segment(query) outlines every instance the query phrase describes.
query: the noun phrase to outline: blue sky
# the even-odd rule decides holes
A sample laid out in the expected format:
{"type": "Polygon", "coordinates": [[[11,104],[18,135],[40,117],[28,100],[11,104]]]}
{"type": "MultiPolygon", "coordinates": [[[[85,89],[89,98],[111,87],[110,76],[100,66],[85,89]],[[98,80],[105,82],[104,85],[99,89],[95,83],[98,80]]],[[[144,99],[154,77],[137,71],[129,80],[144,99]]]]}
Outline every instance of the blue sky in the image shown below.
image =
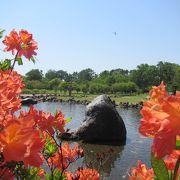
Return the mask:
{"type": "MultiPolygon", "coordinates": [[[[160,61],[166,61],[180,64],[180,1],[178,0],[90,0],[33,0],[29,1],[17,0],[6,0],[1,2],[1,14],[0,27],[7,30],[4,35],[9,33],[14,27],[17,30],[25,29],[32,33],[39,46],[38,53],[38,60],[36,64],[31,63],[26,60],[23,67],[15,67],[19,72],[24,74],[33,68],[38,68],[45,72],[50,69],[60,70],[61,69],[68,71],[70,73],[87,68],[91,68],[98,73],[106,69],[109,70],[119,68],[131,70],[141,63],[156,64],[160,61]],[[115,36],[114,32],[118,33],[115,36]]],[[[0,58],[4,56],[1,53],[0,58]]]]}

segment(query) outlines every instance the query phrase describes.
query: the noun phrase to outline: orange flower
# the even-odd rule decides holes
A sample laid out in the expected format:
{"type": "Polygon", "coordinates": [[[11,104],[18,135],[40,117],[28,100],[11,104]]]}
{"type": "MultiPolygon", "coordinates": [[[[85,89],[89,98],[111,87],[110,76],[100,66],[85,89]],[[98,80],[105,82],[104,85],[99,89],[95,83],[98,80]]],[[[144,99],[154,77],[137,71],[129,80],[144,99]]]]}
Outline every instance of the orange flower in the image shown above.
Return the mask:
{"type": "Polygon", "coordinates": [[[151,91],[150,89],[150,94],[149,92],[151,99],[151,101],[153,101],[157,103],[159,103],[163,102],[165,96],[166,98],[168,95],[168,91],[167,93],[166,88],[163,81],[162,81],[160,85],[157,87],[158,86],[153,86],[151,91]]]}
{"type": "Polygon", "coordinates": [[[76,180],[74,179],[83,180],[98,180],[100,179],[100,175],[99,174],[95,169],[83,168],[79,168],[75,173],[74,175],[72,172],[65,172],[66,179],[69,180],[76,180]]]}
{"type": "Polygon", "coordinates": [[[132,174],[133,175],[129,176],[129,180],[154,180],[154,175],[155,177],[153,170],[154,169],[148,169],[144,163],[143,165],[139,159],[138,162],[138,166],[135,168],[136,167],[132,168],[132,174]]]}
{"type": "Polygon", "coordinates": [[[12,171],[7,168],[1,168],[0,171],[0,176],[2,180],[14,180],[14,175],[12,171]]]}
{"type": "Polygon", "coordinates": [[[11,115],[21,107],[21,101],[19,98],[19,96],[24,85],[22,82],[22,78],[21,77],[16,71],[12,71],[12,72],[9,70],[4,71],[0,70],[0,109],[0,124],[2,124],[2,122],[9,118],[9,115],[11,115]]]}
{"type": "MultiPolygon", "coordinates": [[[[178,150],[174,150],[169,156],[165,158],[165,162],[168,169],[170,170],[174,170],[175,166],[177,160],[180,155],[180,151],[178,150]]],[[[179,170],[180,172],[180,169],[179,170]]]]}
{"type": "Polygon", "coordinates": [[[68,167],[68,162],[64,157],[62,161],[62,157],[59,149],[58,152],[56,152],[53,156],[48,159],[48,164],[52,167],[56,167],[61,170],[64,169],[66,169],[67,165],[68,167]]]}
{"type": "Polygon", "coordinates": [[[12,71],[12,73],[10,70],[2,71],[0,68],[0,100],[1,98],[0,104],[1,102],[0,107],[5,109],[6,111],[6,108],[10,109],[14,108],[13,111],[14,113],[17,110],[20,105],[19,103],[18,106],[18,107],[15,106],[18,104],[13,105],[16,100],[17,102],[18,97],[21,92],[21,91],[24,86],[24,84],[22,82],[22,78],[16,71],[12,71]],[[5,107],[4,107],[5,105],[7,106],[5,107]],[[7,105],[5,104],[9,104],[7,105]]]}
{"type": "Polygon", "coordinates": [[[41,152],[41,150],[42,150],[44,146],[44,142],[40,137],[40,132],[38,131],[37,130],[34,134],[33,141],[27,150],[27,152],[25,156],[24,161],[25,166],[32,165],[30,166],[40,167],[40,165],[42,165],[44,160],[43,156],[41,152]]]}
{"type": "Polygon", "coordinates": [[[77,157],[82,157],[83,151],[79,146],[80,145],[76,144],[75,143],[74,148],[71,148],[69,144],[68,143],[64,143],[62,147],[62,152],[63,158],[67,159],[68,161],[73,162],[75,161],[77,157]]]}
{"type": "Polygon", "coordinates": [[[17,161],[21,161],[23,160],[27,149],[27,145],[29,140],[29,136],[31,139],[31,131],[26,131],[22,132],[21,125],[18,121],[14,120],[10,121],[9,121],[7,125],[3,131],[1,131],[0,138],[1,146],[3,149],[3,154],[6,161],[13,161],[11,160],[17,161]]]}
{"type": "Polygon", "coordinates": [[[37,130],[33,128],[35,124],[33,120],[29,121],[26,121],[20,114],[20,118],[17,120],[14,116],[13,119],[9,121],[0,134],[0,145],[5,161],[5,162],[14,161],[24,161],[25,165],[29,166],[27,165],[39,166],[43,163],[42,158],[40,153],[43,147],[43,141],[40,137],[40,132],[37,130]]]}
{"type": "Polygon", "coordinates": [[[12,55],[13,53],[14,55],[15,51],[19,51],[21,48],[21,41],[17,32],[13,29],[12,31],[11,31],[9,36],[5,36],[5,40],[4,38],[3,42],[7,47],[6,46],[5,51],[12,51],[12,55]]]}
{"type": "Polygon", "coordinates": [[[55,131],[54,132],[54,128],[57,128],[62,134],[64,131],[65,122],[64,115],[60,112],[58,112],[56,116],[51,115],[53,114],[42,112],[44,111],[39,111],[39,119],[36,120],[38,121],[36,121],[39,127],[42,131],[47,131],[52,135],[53,135],[55,131]]]}
{"type": "Polygon", "coordinates": [[[51,136],[54,135],[55,131],[55,129],[59,130],[62,134],[64,131],[65,122],[64,115],[60,112],[58,112],[54,117],[52,114],[43,112],[44,111],[38,111],[32,106],[31,105],[28,113],[24,112],[21,113],[25,114],[22,116],[27,116],[26,118],[34,119],[35,122],[37,127],[43,132],[48,132],[51,136]]]}
{"type": "Polygon", "coordinates": [[[12,51],[12,55],[13,54],[16,52],[18,52],[18,57],[24,56],[28,59],[30,60],[32,56],[38,54],[35,51],[37,48],[38,50],[37,43],[32,37],[32,34],[28,33],[29,32],[25,30],[21,30],[19,33],[19,34],[14,30],[13,29],[10,33],[10,35],[5,37],[5,40],[4,38],[3,42],[7,47],[6,46],[5,51],[12,51]]]}
{"type": "Polygon", "coordinates": [[[171,153],[175,147],[176,137],[177,134],[180,134],[180,120],[179,122],[180,116],[180,96],[178,92],[176,96],[173,96],[175,95],[170,96],[165,89],[163,82],[162,82],[160,86],[156,87],[152,87],[154,88],[150,91],[150,100],[146,101],[141,111],[141,115],[144,117],[141,120],[141,124],[139,129],[142,134],[146,136],[153,137],[154,139],[153,143],[152,150],[155,154],[157,158],[161,158],[168,154],[172,154],[171,153]]]}
{"type": "Polygon", "coordinates": [[[52,157],[48,159],[48,161],[50,164],[55,166],[59,168],[60,170],[65,169],[67,168],[69,163],[75,162],[76,159],[80,157],[82,157],[82,152],[83,150],[77,145],[79,144],[75,144],[74,147],[75,148],[71,148],[68,143],[64,143],[62,147],[61,148],[61,149],[59,148],[57,153],[52,157]],[[62,149],[62,153],[61,152],[62,149]],[[62,166],[63,164],[63,168],[62,166]]]}
{"type": "MultiPolygon", "coordinates": [[[[178,150],[174,150],[169,156],[165,158],[165,160],[166,166],[168,170],[172,170],[172,172],[175,168],[176,163],[180,155],[180,151],[178,150]]],[[[177,180],[180,178],[180,169],[179,167],[177,174],[176,179],[177,177],[177,180]]]]}
{"type": "Polygon", "coordinates": [[[21,41],[21,49],[18,54],[19,58],[20,57],[23,55],[28,59],[30,60],[33,55],[37,55],[38,54],[34,51],[37,49],[38,49],[37,42],[33,40],[32,35],[33,34],[27,33],[29,32],[25,30],[21,30],[19,34],[21,41]]]}
{"type": "Polygon", "coordinates": [[[66,179],[69,180],[75,180],[75,175],[71,172],[67,171],[69,172],[65,172],[66,179]]]}
{"type": "Polygon", "coordinates": [[[44,178],[45,171],[43,170],[45,169],[39,168],[37,174],[39,177],[44,178]]]}
{"type": "Polygon", "coordinates": [[[99,180],[100,179],[100,175],[99,174],[95,169],[83,168],[84,169],[80,169],[76,171],[75,176],[80,180],[99,180]]]}

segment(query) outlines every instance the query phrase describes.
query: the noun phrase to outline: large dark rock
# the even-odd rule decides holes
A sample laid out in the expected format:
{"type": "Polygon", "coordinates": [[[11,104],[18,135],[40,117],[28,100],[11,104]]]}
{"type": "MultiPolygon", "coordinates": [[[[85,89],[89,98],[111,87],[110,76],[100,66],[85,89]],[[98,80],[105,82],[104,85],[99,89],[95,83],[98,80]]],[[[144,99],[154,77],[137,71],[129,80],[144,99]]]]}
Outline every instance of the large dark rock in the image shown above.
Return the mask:
{"type": "Polygon", "coordinates": [[[63,139],[70,140],[82,140],[86,142],[94,143],[113,144],[125,144],[126,138],[126,130],[125,125],[121,117],[116,110],[110,98],[106,95],[100,95],[91,102],[87,107],[86,115],[85,119],[79,128],[73,131],[68,133],[64,133],[61,138],[63,139]]]}

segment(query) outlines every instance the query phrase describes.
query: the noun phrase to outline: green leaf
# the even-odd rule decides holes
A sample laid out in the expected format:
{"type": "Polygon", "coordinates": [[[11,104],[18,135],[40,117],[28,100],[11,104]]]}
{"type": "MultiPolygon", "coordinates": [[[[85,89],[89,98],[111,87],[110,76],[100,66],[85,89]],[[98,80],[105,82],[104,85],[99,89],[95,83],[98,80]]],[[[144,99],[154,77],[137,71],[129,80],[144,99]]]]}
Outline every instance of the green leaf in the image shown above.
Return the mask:
{"type": "Polygon", "coordinates": [[[55,179],[60,179],[61,175],[61,172],[57,169],[54,170],[54,175],[55,179]]]}
{"type": "Polygon", "coordinates": [[[180,150],[180,140],[178,138],[176,141],[176,150],[180,150]]]}
{"type": "Polygon", "coordinates": [[[47,180],[51,180],[52,179],[50,174],[46,173],[45,175],[45,179],[47,180]]]}
{"type": "Polygon", "coordinates": [[[158,160],[154,155],[155,154],[151,153],[151,163],[156,176],[157,176],[157,179],[160,180],[169,180],[169,178],[168,171],[164,162],[163,159],[158,160]]]}
{"type": "Polygon", "coordinates": [[[30,58],[33,63],[37,62],[35,61],[37,60],[35,56],[33,56],[30,58]]]}
{"type": "MultiPolygon", "coordinates": [[[[176,180],[176,176],[178,176],[178,170],[180,166],[180,155],[177,161],[175,166],[174,173],[173,180],[176,180]]],[[[178,180],[180,178],[180,174],[179,176],[178,180]]]]}
{"type": "Polygon", "coordinates": [[[36,174],[38,173],[38,169],[35,167],[29,167],[27,170],[25,176],[26,174],[25,179],[28,180],[32,180],[30,179],[36,180],[40,180],[40,177],[36,174]]]}
{"type": "Polygon", "coordinates": [[[54,154],[57,150],[57,147],[55,145],[51,144],[48,146],[48,150],[50,154],[54,154]]]}
{"type": "Polygon", "coordinates": [[[4,31],[6,31],[0,28],[0,38],[2,38],[3,34],[4,31]]]}
{"type": "Polygon", "coordinates": [[[53,175],[54,173],[54,179],[62,180],[66,180],[66,177],[63,175],[62,175],[60,170],[56,169],[55,168],[53,175]]]}
{"type": "Polygon", "coordinates": [[[50,140],[49,143],[48,141],[45,145],[43,154],[47,157],[50,158],[48,157],[52,157],[53,154],[57,151],[58,147],[57,148],[56,144],[52,144],[50,140]]]}
{"type": "Polygon", "coordinates": [[[18,65],[23,65],[22,58],[20,57],[16,59],[18,63],[18,65]]]}
{"type": "Polygon", "coordinates": [[[72,120],[72,117],[67,117],[69,118],[66,118],[65,122],[68,123],[72,120]]]}
{"type": "Polygon", "coordinates": [[[0,69],[5,70],[12,68],[11,67],[11,60],[7,59],[6,59],[0,63],[0,69]]]}

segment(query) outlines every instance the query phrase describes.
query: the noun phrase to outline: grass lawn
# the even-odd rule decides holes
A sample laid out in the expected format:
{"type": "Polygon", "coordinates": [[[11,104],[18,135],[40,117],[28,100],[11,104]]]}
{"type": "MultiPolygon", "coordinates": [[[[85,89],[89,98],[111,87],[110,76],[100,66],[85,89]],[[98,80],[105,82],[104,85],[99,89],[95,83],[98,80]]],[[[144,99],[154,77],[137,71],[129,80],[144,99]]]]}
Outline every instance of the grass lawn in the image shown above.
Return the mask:
{"type": "MultiPolygon", "coordinates": [[[[148,94],[131,95],[117,94],[109,94],[110,98],[116,102],[117,103],[123,102],[136,103],[140,102],[145,100],[148,95],[148,94]]],[[[83,100],[91,101],[99,95],[97,94],[90,94],[84,95],[81,91],[80,93],[76,93],[74,90],[72,93],[72,97],[68,96],[68,93],[65,93],[67,94],[58,91],[57,94],[59,95],[58,98],[63,100],[66,101],[73,98],[75,100],[85,101],[83,100]]],[[[54,94],[56,93],[52,90],[31,90],[27,89],[22,93],[25,94],[54,94]]]]}
{"type": "Polygon", "coordinates": [[[116,101],[117,103],[122,102],[136,103],[146,100],[146,98],[148,94],[141,94],[139,95],[126,96],[111,98],[111,99],[116,101]]]}
{"type": "MultiPolygon", "coordinates": [[[[123,102],[136,103],[140,102],[145,100],[147,96],[147,94],[134,95],[124,96],[120,95],[122,96],[116,96],[112,94],[109,95],[111,99],[115,101],[117,103],[123,102]]],[[[99,95],[94,95],[90,94],[86,95],[80,94],[74,94],[73,92],[72,97],[70,97],[66,95],[60,95],[60,97],[58,98],[65,100],[69,100],[67,99],[73,98],[75,100],[79,100],[81,101],[86,100],[91,101],[99,95]]]]}

